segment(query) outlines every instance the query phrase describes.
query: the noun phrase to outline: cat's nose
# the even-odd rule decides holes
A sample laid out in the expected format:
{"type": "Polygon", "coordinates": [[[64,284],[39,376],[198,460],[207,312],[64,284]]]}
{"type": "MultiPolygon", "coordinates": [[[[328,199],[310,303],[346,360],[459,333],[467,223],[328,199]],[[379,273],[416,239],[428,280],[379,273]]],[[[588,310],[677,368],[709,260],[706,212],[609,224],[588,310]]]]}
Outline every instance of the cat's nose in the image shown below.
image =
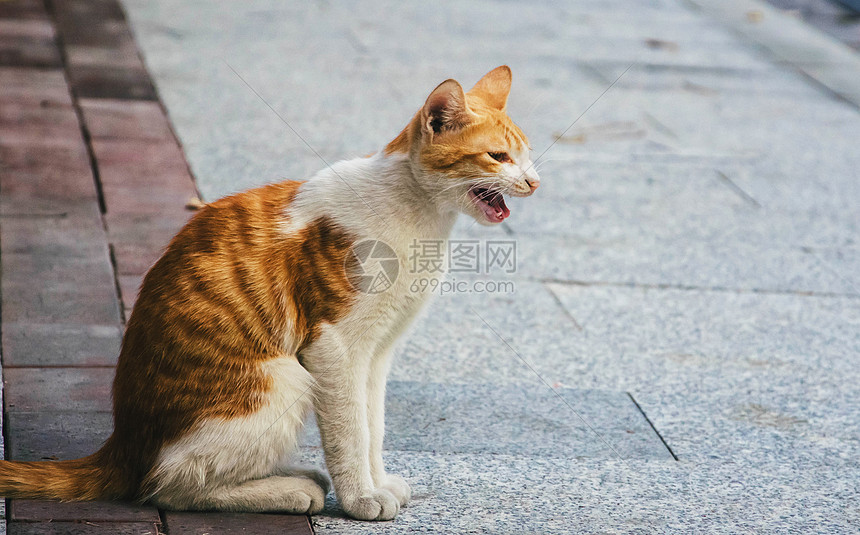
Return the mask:
{"type": "Polygon", "coordinates": [[[523,177],[525,181],[529,188],[529,191],[527,195],[531,195],[538,188],[540,183],[540,179],[538,174],[534,167],[534,164],[530,161],[528,161],[523,173],[523,177]]]}

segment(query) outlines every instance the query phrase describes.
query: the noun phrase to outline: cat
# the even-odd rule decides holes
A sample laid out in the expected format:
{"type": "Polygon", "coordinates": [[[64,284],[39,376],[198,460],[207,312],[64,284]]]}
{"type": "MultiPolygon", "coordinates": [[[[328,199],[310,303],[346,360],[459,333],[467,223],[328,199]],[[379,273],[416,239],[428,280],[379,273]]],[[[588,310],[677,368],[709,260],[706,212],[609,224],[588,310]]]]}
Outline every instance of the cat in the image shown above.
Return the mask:
{"type": "Polygon", "coordinates": [[[409,290],[416,275],[406,268],[410,245],[421,239],[447,239],[460,212],[486,225],[497,225],[511,214],[503,196],[529,197],[540,183],[530,160],[528,139],[506,114],[512,71],[503,65],[487,73],[468,93],[452,78],[437,86],[403,131],[376,155],[336,163],[305,182],[289,181],[263,186],[207,204],[192,217],[144,278],[123,339],[113,387],[114,431],[99,451],[82,459],[53,462],[0,461],[0,495],[7,498],[56,499],[69,501],[129,499],[177,510],[265,511],[315,514],[322,510],[330,482],[324,473],[288,464],[307,415],[315,409],[327,470],[342,508],[353,519],[390,520],[411,500],[411,490],[404,478],[386,472],[383,463],[384,395],[392,345],[427,301],[430,293],[409,290]],[[399,273],[385,292],[362,291],[356,244],[369,239],[387,244],[400,260],[399,273]]]}

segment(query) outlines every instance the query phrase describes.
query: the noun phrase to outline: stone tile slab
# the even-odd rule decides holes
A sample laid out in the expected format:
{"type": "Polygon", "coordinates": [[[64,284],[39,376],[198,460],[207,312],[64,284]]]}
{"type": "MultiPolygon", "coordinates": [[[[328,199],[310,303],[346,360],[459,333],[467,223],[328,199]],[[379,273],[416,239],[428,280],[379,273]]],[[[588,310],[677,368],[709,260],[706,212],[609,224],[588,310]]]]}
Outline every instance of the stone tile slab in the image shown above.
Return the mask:
{"type": "Polygon", "coordinates": [[[298,515],[236,513],[219,513],[211,512],[203,513],[166,511],[165,516],[165,524],[169,533],[178,533],[192,535],[203,535],[217,533],[227,535],[235,535],[249,533],[254,533],[262,535],[270,534],[293,535],[312,535],[312,531],[307,516],[298,515]]]}
{"type": "Polygon", "coordinates": [[[43,521],[62,522],[89,522],[93,523],[112,522],[141,522],[160,523],[158,511],[154,507],[122,502],[66,502],[23,500],[12,500],[10,507],[10,519],[14,521],[35,522],[43,521]]]}
{"type": "Polygon", "coordinates": [[[712,458],[799,459],[808,462],[857,457],[860,440],[852,423],[860,417],[855,401],[860,376],[856,362],[860,305],[856,298],[637,288],[549,286],[582,327],[582,335],[569,339],[570,353],[580,356],[567,362],[547,355],[548,366],[537,365],[551,379],[569,384],[619,388],[630,390],[670,446],[680,458],[712,458]]]}
{"type": "Polygon", "coordinates": [[[114,366],[119,353],[122,336],[122,330],[119,324],[107,325],[43,324],[3,323],[2,342],[4,366],[114,366]]]}
{"type": "Polygon", "coordinates": [[[831,263],[823,264],[820,259],[806,252],[799,246],[795,248],[763,247],[753,243],[745,243],[732,240],[711,242],[694,239],[669,240],[643,236],[640,241],[603,244],[583,242],[566,237],[531,237],[520,241],[520,274],[535,279],[583,284],[602,283],[624,285],[644,285],[749,291],[857,295],[856,284],[841,274],[847,266],[831,263]]]}
{"type": "MultiPolygon", "coordinates": [[[[858,468],[847,462],[838,466],[792,465],[741,458],[728,462],[687,462],[627,461],[552,459],[498,455],[437,455],[427,452],[390,452],[386,457],[387,469],[404,477],[413,487],[413,500],[393,522],[373,524],[373,532],[388,535],[430,531],[435,533],[552,534],[642,533],[689,534],[817,533],[831,535],[856,532],[860,510],[847,506],[858,499],[858,468]]],[[[346,517],[330,494],[325,511],[312,519],[316,533],[328,535],[363,533],[363,526],[346,517]]]]}
{"type": "MultiPolygon", "coordinates": [[[[424,451],[440,454],[474,453],[520,455],[546,457],[605,457],[673,459],[669,452],[628,395],[623,392],[550,388],[542,384],[501,385],[485,384],[447,384],[392,381],[387,386],[385,450],[424,451]]],[[[319,444],[317,435],[311,434],[306,444],[312,446],[319,444]]]]}
{"type": "Polygon", "coordinates": [[[46,412],[8,412],[6,420],[8,458],[16,460],[33,461],[55,459],[63,460],[80,458],[94,453],[110,435],[113,427],[111,412],[67,412],[64,407],[58,407],[46,412]]]}
{"type": "Polygon", "coordinates": [[[854,99],[860,88],[856,78],[860,70],[860,61],[854,51],[809,26],[800,18],[789,16],[768,5],[748,0],[737,0],[717,2],[706,0],[693,0],[692,4],[700,8],[710,16],[766,49],[776,58],[780,59],[809,74],[822,84],[856,104],[860,102],[854,99]],[[749,24],[745,14],[752,10],[758,11],[761,16],[758,24],[749,24]],[[806,70],[805,66],[813,66],[812,70],[806,70]]]}
{"type": "Polygon", "coordinates": [[[4,372],[6,408],[8,412],[41,412],[55,410],[90,412],[105,412],[111,410],[111,386],[114,374],[114,368],[8,368],[4,372]]]}

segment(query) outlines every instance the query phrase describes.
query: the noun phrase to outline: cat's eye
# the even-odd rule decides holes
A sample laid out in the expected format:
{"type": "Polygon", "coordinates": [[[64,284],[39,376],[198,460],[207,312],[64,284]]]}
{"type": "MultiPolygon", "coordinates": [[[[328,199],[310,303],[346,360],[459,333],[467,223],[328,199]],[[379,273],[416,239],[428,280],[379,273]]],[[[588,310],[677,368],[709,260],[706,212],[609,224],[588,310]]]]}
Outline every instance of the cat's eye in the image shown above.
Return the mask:
{"type": "Polygon", "coordinates": [[[487,152],[488,155],[495,160],[500,163],[512,163],[513,161],[507,152],[487,152]]]}

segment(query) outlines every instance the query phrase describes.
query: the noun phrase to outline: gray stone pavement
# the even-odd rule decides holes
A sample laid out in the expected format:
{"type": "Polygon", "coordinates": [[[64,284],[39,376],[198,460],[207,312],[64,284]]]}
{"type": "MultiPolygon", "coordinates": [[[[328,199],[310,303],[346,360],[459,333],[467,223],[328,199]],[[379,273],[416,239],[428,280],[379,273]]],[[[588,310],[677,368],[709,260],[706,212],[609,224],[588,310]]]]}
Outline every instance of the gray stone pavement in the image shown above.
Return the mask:
{"type": "Polygon", "coordinates": [[[848,8],[851,0],[843,2],[836,0],[767,0],[768,3],[780,9],[791,16],[799,17],[805,22],[835,38],[856,50],[860,50],[860,10],[848,8]]]}
{"type": "MultiPolygon", "coordinates": [[[[541,167],[542,187],[533,198],[512,201],[509,224],[490,230],[461,221],[456,230],[460,238],[515,240],[518,255],[513,292],[463,292],[440,296],[397,352],[390,389],[386,463],[413,483],[415,502],[394,521],[374,526],[344,519],[334,501],[314,522],[317,533],[860,533],[860,408],[860,279],[860,209],[860,125],[857,58],[848,48],[755,1],[587,0],[574,3],[496,1],[419,3],[377,2],[296,4],[258,0],[227,4],[195,0],[125,0],[133,30],[206,200],[276,179],[308,177],[329,162],[377,150],[398,132],[436,84],[451,76],[468,85],[497,64],[510,64],[515,76],[509,111],[530,137],[541,167]],[[762,7],[767,22],[748,18],[748,6],[762,7]],[[253,93],[257,91],[298,135],[253,93]]],[[[320,449],[311,429],[301,457],[322,464],[320,449]]]]}

